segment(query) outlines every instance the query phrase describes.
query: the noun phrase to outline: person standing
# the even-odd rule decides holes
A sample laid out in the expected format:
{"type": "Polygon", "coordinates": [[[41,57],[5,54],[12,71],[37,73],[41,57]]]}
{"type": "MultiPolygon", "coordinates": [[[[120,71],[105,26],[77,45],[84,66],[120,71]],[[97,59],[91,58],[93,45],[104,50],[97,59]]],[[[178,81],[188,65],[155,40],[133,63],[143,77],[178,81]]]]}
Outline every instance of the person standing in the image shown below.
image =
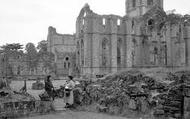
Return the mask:
{"type": "Polygon", "coordinates": [[[75,82],[73,81],[73,77],[72,76],[68,76],[68,80],[65,85],[65,91],[64,95],[65,93],[64,98],[66,104],[66,108],[73,105],[74,101],[73,90],[75,86],[75,82]]]}
{"type": "Polygon", "coordinates": [[[52,98],[54,101],[54,96],[53,91],[54,93],[54,89],[51,79],[52,81],[52,77],[49,75],[48,75],[45,81],[45,90],[51,99],[52,98]]]}
{"type": "Polygon", "coordinates": [[[20,92],[27,92],[27,87],[26,80],[24,80],[24,85],[20,90],[20,92]]]}
{"type": "Polygon", "coordinates": [[[1,80],[0,78],[0,89],[6,88],[7,86],[7,80],[4,76],[1,80]]]}

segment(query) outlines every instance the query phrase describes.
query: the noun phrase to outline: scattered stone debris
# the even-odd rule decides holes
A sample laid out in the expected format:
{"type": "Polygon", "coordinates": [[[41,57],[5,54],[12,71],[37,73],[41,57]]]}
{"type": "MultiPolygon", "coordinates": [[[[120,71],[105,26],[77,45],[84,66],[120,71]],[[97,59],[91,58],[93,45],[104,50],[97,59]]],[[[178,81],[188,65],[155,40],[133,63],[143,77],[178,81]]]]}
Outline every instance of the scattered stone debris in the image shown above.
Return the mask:
{"type": "MultiPolygon", "coordinates": [[[[184,100],[189,97],[190,87],[190,72],[184,71],[173,73],[166,73],[166,77],[161,80],[154,77],[155,76],[150,76],[143,72],[136,70],[132,70],[128,71],[122,72],[107,76],[103,79],[96,82],[84,82],[86,81],[81,82],[81,87],[82,93],[75,97],[82,97],[80,105],[86,106],[90,105],[97,104],[97,107],[95,111],[103,112],[118,115],[125,115],[126,111],[127,110],[145,115],[149,115],[152,111],[154,117],[159,117],[161,118],[167,116],[167,117],[180,118],[184,116],[185,114],[188,115],[184,106],[184,100]]],[[[185,105],[190,105],[187,100],[185,105]]]]}
{"type": "Polygon", "coordinates": [[[44,82],[43,84],[40,80],[36,80],[36,82],[32,84],[32,89],[35,90],[40,90],[44,89],[44,82]]]}

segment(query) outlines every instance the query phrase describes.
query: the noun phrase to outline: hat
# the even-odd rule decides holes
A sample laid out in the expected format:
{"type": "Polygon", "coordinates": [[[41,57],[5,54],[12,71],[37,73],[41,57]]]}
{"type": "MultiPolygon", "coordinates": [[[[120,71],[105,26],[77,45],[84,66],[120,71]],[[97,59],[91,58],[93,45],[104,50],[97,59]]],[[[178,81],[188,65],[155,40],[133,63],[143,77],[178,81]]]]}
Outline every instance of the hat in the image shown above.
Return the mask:
{"type": "Polygon", "coordinates": [[[71,79],[72,81],[73,77],[74,76],[68,76],[70,80],[71,79]]]}

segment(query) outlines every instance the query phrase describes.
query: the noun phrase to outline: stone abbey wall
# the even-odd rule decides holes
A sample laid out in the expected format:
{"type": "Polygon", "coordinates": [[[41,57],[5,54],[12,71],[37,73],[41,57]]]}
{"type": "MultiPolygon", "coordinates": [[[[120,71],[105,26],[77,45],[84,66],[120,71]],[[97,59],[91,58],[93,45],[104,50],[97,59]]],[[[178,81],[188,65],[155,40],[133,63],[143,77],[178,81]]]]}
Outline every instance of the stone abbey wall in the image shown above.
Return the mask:
{"type": "MultiPolygon", "coordinates": [[[[70,47],[75,53],[75,58],[76,68],[79,74],[83,75],[86,74],[99,75],[111,73],[119,71],[136,67],[183,67],[187,68],[189,64],[190,60],[189,61],[190,52],[189,48],[190,42],[190,38],[189,37],[190,33],[189,16],[182,16],[175,14],[167,14],[163,9],[163,0],[126,0],[126,16],[110,15],[100,15],[96,13],[91,10],[89,5],[87,4],[82,8],[78,17],[76,21],[76,34],[73,36],[74,40],[69,40],[75,42],[76,47],[72,48],[68,45],[62,46],[62,40],[57,41],[60,46],[56,48],[64,52],[67,51],[66,47],[70,47]]],[[[54,40],[48,40],[52,42],[58,39],[62,39],[62,37],[57,34],[54,40]]],[[[54,34],[57,32],[53,28],[49,34],[53,33],[54,34]]]]}

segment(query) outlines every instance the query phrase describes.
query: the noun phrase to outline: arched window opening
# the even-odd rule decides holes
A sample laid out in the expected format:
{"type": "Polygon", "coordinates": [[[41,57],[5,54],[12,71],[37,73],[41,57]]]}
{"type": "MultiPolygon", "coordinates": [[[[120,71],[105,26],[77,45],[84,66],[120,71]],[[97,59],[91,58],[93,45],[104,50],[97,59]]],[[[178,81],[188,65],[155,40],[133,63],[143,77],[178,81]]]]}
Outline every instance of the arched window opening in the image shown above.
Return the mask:
{"type": "Polygon", "coordinates": [[[158,48],[156,47],[154,47],[154,54],[158,54],[158,48]]]}
{"type": "Polygon", "coordinates": [[[77,49],[81,48],[80,47],[80,44],[78,40],[77,42],[77,49]]]}
{"type": "Polygon", "coordinates": [[[84,64],[84,60],[82,60],[82,67],[84,64]]]}
{"type": "Polygon", "coordinates": [[[120,67],[121,63],[121,51],[119,47],[117,47],[117,63],[120,67]]]}
{"type": "Polygon", "coordinates": [[[122,43],[123,45],[122,40],[121,38],[118,38],[117,45],[117,63],[118,67],[121,67],[122,61],[123,50],[123,46],[122,43]]]}
{"type": "Polygon", "coordinates": [[[87,14],[86,13],[85,11],[83,17],[86,17],[87,14]]]}
{"type": "Polygon", "coordinates": [[[71,67],[70,58],[69,57],[65,57],[64,63],[64,67],[65,69],[69,69],[71,67]]]}
{"type": "Polygon", "coordinates": [[[148,21],[148,26],[153,26],[154,25],[154,21],[155,20],[151,19],[149,20],[148,21]]]}
{"type": "Polygon", "coordinates": [[[69,59],[69,57],[66,57],[65,60],[68,61],[69,59]]]}
{"type": "Polygon", "coordinates": [[[102,42],[102,65],[103,67],[107,67],[108,66],[109,58],[109,44],[107,39],[105,37],[102,42]]]}
{"type": "Polygon", "coordinates": [[[83,26],[85,24],[85,20],[83,18],[82,23],[83,26]]]}
{"type": "Polygon", "coordinates": [[[153,5],[153,0],[147,0],[147,5],[153,5]]]}
{"type": "Polygon", "coordinates": [[[121,24],[121,20],[119,18],[117,21],[117,25],[120,26],[121,24]]]}
{"type": "Polygon", "coordinates": [[[135,47],[137,43],[136,39],[133,39],[132,42],[133,47],[135,47]]]}
{"type": "Polygon", "coordinates": [[[155,47],[153,48],[152,57],[152,64],[155,65],[157,64],[157,61],[158,49],[159,48],[155,47]]]}
{"type": "Polygon", "coordinates": [[[134,20],[132,20],[132,29],[133,29],[135,24],[134,20]]]}
{"type": "Polygon", "coordinates": [[[17,75],[20,75],[20,71],[21,69],[19,65],[17,68],[17,75]]]}
{"type": "Polygon", "coordinates": [[[81,41],[81,50],[84,46],[84,42],[82,38],[81,41]]]}
{"type": "Polygon", "coordinates": [[[102,20],[102,24],[105,25],[106,25],[106,19],[104,17],[102,20]]]}
{"type": "Polygon", "coordinates": [[[82,38],[81,40],[81,64],[83,67],[84,63],[84,42],[82,38]]]}
{"type": "Polygon", "coordinates": [[[132,5],[133,8],[136,7],[136,0],[133,0],[132,5]]]}
{"type": "Polygon", "coordinates": [[[66,62],[64,62],[64,67],[66,70],[66,62]]]}

